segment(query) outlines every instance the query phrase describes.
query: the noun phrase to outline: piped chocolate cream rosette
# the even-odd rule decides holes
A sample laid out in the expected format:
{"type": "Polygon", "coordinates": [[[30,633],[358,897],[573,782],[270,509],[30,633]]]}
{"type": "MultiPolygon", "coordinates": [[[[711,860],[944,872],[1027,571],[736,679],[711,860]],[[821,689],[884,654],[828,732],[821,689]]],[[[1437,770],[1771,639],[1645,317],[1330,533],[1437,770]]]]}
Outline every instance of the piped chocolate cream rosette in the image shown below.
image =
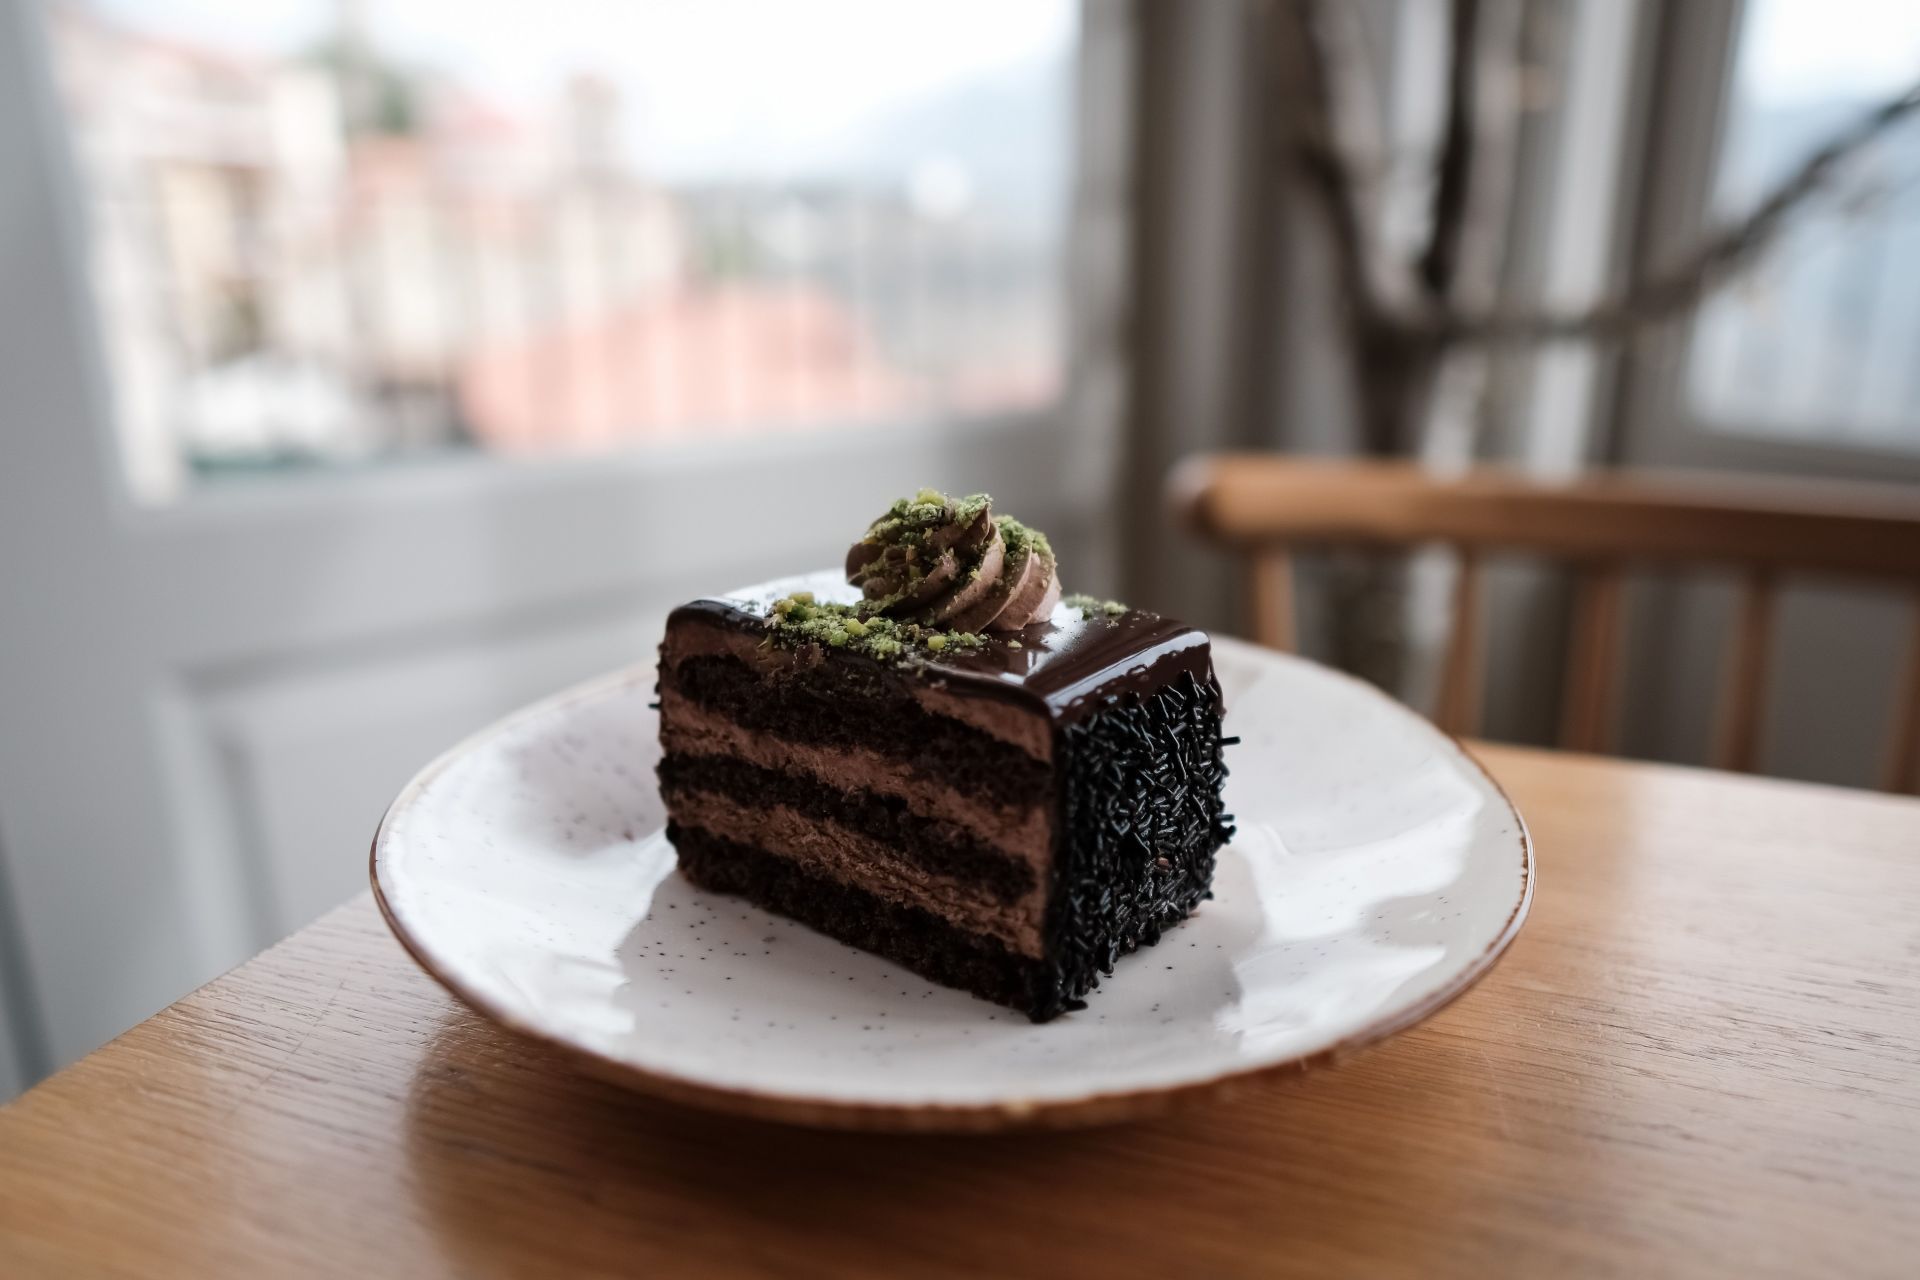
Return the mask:
{"type": "Polygon", "coordinates": [[[850,582],[861,589],[872,610],[897,619],[961,632],[1014,631],[1049,617],[1060,597],[1055,558],[1046,537],[1008,516],[994,516],[987,494],[955,498],[924,489],[913,498],[896,501],[849,551],[845,567],[850,582]]]}

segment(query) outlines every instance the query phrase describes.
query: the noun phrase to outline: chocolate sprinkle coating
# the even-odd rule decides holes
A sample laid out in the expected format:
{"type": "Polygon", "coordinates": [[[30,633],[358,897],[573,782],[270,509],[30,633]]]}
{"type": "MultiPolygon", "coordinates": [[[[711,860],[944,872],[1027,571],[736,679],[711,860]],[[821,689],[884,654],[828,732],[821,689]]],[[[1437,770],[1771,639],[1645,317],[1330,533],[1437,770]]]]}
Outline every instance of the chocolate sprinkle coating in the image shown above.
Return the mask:
{"type": "Polygon", "coordinates": [[[1153,943],[1209,896],[1217,853],[1235,831],[1221,799],[1226,769],[1220,726],[1220,689],[1210,673],[1204,685],[1189,671],[1152,694],[1109,694],[1095,713],[1059,730],[1058,748],[1064,774],[1054,883],[1046,929],[1053,976],[1047,989],[1033,992],[1028,1014],[1037,1022],[1085,1005],[1081,998],[1126,954],[1153,943]]]}

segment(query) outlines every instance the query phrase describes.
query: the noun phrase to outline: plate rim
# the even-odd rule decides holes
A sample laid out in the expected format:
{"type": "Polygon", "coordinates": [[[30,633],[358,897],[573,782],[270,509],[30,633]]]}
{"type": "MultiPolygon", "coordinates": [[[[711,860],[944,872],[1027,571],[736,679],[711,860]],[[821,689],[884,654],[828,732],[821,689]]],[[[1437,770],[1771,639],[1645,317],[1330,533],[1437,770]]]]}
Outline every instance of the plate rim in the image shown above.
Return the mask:
{"type": "Polygon", "coordinates": [[[1228,1069],[1206,1078],[1152,1087],[1092,1092],[1072,1098],[998,1099],[970,1104],[877,1102],[773,1092],[719,1084],[619,1059],[535,1026],[468,987],[436,962],[393,905],[380,875],[393,822],[455,761],[522,724],[651,676],[653,665],[644,661],[601,674],[527,704],[460,739],[416,773],[383,812],[370,845],[368,863],[372,895],[385,924],[412,960],[461,1004],[519,1036],[555,1050],[589,1074],[668,1101],[741,1117],[828,1129],[906,1132],[995,1132],[1026,1128],[1069,1128],[1145,1118],[1226,1096],[1265,1081],[1327,1066],[1429,1019],[1461,997],[1490,972],[1517,936],[1529,914],[1537,882],[1535,847],[1526,819],[1498,779],[1460,739],[1370,683],[1307,658],[1229,637],[1213,637],[1212,643],[1257,662],[1296,663],[1355,686],[1449,743],[1492,788],[1516,823],[1522,856],[1522,890],[1504,925],[1482,952],[1439,988],[1405,1008],[1374,1019],[1326,1047],[1278,1061],[1228,1069]]]}

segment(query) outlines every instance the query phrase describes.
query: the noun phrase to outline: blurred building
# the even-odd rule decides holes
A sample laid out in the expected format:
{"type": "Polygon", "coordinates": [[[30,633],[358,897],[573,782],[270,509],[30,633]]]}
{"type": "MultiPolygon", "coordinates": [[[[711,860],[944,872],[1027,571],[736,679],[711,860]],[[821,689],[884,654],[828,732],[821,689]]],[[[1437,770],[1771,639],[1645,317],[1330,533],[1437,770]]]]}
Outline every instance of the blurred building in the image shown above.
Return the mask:
{"type": "Polygon", "coordinates": [[[449,443],[473,433],[451,391],[463,353],[477,346],[573,329],[685,281],[684,234],[673,202],[614,164],[618,103],[607,85],[578,84],[551,125],[517,119],[454,86],[402,81],[389,71],[384,115],[355,123],[346,107],[353,79],[321,54],[306,62],[244,58],[122,29],[80,10],[60,9],[53,28],[72,103],[76,152],[94,201],[93,247],[106,343],[116,368],[124,433],[141,471],[162,486],[184,453],[202,463],[269,460],[284,454],[348,457],[377,450],[449,443]]]}
{"type": "Polygon", "coordinates": [[[189,472],[333,461],[466,444],[515,450],[572,451],[628,440],[870,419],[919,407],[988,411],[1050,398],[1059,384],[1051,245],[973,205],[965,173],[927,172],[901,190],[855,181],[799,187],[740,183],[669,192],[632,170],[622,129],[627,114],[617,85],[576,75],[543,117],[521,116],[453,81],[385,65],[352,31],[300,58],[246,57],[127,29],[82,9],[60,7],[51,22],[89,207],[101,320],[133,487],[150,497],[175,493],[189,472]]]}

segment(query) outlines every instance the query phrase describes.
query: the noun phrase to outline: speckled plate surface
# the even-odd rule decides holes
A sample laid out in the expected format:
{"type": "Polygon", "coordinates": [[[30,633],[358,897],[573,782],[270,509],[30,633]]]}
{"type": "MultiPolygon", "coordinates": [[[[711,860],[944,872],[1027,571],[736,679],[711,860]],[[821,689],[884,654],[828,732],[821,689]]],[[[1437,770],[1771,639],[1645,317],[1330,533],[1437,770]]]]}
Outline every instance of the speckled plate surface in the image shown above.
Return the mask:
{"type": "Polygon", "coordinates": [[[1230,641],[1215,641],[1232,747],[1228,803],[1241,832],[1221,858],[1213,899],[1155,946],[1124,959],[1082,1010],[1041,1026],[732,899],[695,890],[676,874],[652,771],[658,752],[650,665],[617,674],[539,703],[459,745],[412,780],[383,819],[372,850],[375,891],[393,931],[427,970],[470,1006],[513,1029],[570,1050],[585,1067],[650,1092],[722,1110],[832,1127],[965,1130],[1098,1122],[1154,1113],[1179,1100],[1207,1097],[1264,1073],[1323,1063],[1427,1017],[1484,975],[1519,929],[1532,893],[1533,859],[1522,819],[1480,766],[1437,729],[1371,688],[1310,663],[1230,641]]]}

